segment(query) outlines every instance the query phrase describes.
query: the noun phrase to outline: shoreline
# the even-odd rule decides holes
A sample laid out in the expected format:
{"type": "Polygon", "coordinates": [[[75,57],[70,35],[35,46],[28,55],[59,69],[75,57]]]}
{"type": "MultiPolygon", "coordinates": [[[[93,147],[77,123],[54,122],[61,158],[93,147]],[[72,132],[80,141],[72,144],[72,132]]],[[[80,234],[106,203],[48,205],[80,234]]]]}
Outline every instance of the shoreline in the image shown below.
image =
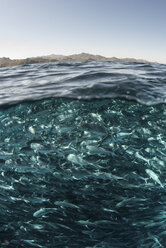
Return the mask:
{"type": "Polygon", "coordinates": [[[119,58],[113,57],[109,58],[98,55],[87,54],[85,53],[80,53],[82,54],[78,54],[67,56],[63,56],[59,57],[55,55],[35,57],[22,59],[15,59],[5,58],[7,57],[0,58],[0,68],[4,67],[8,67],[22,65],[30,64],[43,63],[58,62],[85,61],[111,61],[109,62],[116,61],[134,62],[147,63],[154,63],[146,60],[131,58],[119,58]]]}

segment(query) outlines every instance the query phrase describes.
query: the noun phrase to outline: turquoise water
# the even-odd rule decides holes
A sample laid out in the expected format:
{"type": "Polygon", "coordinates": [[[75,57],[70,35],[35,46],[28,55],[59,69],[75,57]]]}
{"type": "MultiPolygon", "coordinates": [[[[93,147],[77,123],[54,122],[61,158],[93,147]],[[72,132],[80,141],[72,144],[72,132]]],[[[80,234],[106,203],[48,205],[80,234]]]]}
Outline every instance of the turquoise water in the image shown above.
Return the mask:
{"type": "Polygon", "coordinates": [[[157,65],[163,73],[157,77],[147,76],[146,64],[128,63],[119,64],[115,63],[105,64],[95,64],[88,62],[71,65],[61,64],[35,65],[3,69],[4,87],[9,88],[2,97],[0,112],[0,216],[0,237],[1,247],[64,247],[83,247],[140,248],[165,247],[166,239],[166,227],[165,223],[166,209],[166,197],[165,193],[166,181],[166,145],[166,118],[164,82],[164,65],[157,65]],[[61,69],[68,70],[68,81],[75,82],[75,88],[71,83],[58,88],[64,94],[63,98],[56,96],[57,85],[53,79],[48,78],[47,70],[61,69]],[[81,71],[80,66],[89,71],[88,79],[83,78],[84,88],[81,84],[81,79],[72,81],[72,75],[69,74],[71,66],[73,71],[81,71]],[[112,74],[108,76],[107,90],[99,87],[105,80],[105,74],[99,74],[100,70],[111,73],[111,68],[104,65],[111,66],[124,81],[112,78],[112,74]],[[44,91],[36,71],[38,67],[47,68],[45,78],[44,91]],[[14,86],[13,71],[10,75],[8,70],[16,71],[16,85],[20,76],[20,91],[18,86],[14,86]],[[50,96],[46,86],[48,80],[52,80],[52,91],[50,96]],[[26,70],[30,73],[29,67],[36,72],[32,75],[21,74],[21,70],[26,70]],[[90,79],[91,70],[99,70],[96,80],[92,74],[90,79]],[[143,84],[139,86],[133,79],[135,75],[143,84]],[[34,80],[34,87],[29,88],[35,76],[39,79],[34,80]],[[92,95],[92,88],[96,93],[96,100],[92,95]],[[78,96],[74,99],[72,94],[78,92],[78,96]],[[127,95],[131,100],[137,97],[136,101],[128,101],[127,95]],[[12,87],[8,87],[12,78],[12,87]],[[113,84],[118,91],[113,90],[112,85],[113,84]],[[90,70],[88,66],[95,67],[90,70]]]}

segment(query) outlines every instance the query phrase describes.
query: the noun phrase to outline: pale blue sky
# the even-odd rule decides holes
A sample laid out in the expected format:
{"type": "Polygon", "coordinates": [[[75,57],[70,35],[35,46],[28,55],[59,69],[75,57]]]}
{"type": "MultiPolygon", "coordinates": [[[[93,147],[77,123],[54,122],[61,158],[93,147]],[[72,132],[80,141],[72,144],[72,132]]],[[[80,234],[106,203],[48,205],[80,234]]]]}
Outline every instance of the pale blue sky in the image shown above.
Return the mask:
{"type": "Polygon", "coordinates": [[[130,57],[141,58],[166,63],[166,0],[0,0],[0,57],[22,58],[41,55],[56,54],[62,54],[67,55],[75,53],[86,52],[95,54],[99,54],[110,57],[114,56],[119,57],[130,57]]]}

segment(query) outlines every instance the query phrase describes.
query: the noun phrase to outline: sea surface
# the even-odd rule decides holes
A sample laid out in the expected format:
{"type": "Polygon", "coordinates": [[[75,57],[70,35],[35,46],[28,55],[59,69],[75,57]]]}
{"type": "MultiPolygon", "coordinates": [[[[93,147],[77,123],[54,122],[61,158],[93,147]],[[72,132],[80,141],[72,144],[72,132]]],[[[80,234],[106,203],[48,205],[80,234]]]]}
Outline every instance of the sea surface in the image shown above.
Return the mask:
{"type": "Polygon", "coordinates": [[[154,63],[108,62],[62,62],[25,65],[0,69],[0,247],[17,248],[114,248],[166,248],[166,65],[154,63]]]}

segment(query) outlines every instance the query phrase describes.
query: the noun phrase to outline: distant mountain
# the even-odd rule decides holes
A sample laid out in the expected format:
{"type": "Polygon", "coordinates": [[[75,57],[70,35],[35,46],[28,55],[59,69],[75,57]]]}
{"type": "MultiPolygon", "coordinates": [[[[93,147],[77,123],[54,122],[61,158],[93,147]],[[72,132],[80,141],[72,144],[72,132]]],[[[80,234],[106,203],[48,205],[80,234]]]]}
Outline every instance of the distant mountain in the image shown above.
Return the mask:
{"type": "Polygon", "coordinates": [[[95,55],[86,53],[81,53],[79,54],[75,54],[67,56],[61,55],[54,55],[54,54],[42,56],[35,57],[23,59],[18,59],[12,60],[9,58],[5,58],[7,57],[0,58],[0,67],[12,66],[26,64],[42,63],[53,62],[73,61],[118,61],[137,62],[148,62],[148,61],[140,59],[128,58],[124,58],[122,59],[114,57],[110,57],[110,58],[99,55],[95,55]]]}
{"type": "Polygon", "coordinates": [[[62,55],[59,55],[51,54],[52,55],[47,55],[38,57],[38,58],[51,59],[62,59],[67,56],[62,55]]]}
{"type": "Polygon", "coordinates": [[[12,60],[10,58],[6,57],[2,57],[1,59],[0,57],[0,66],[4,64],[7,64],[11,62],[12,60]]]}
{"type": "Polygon", "coordinates": [[[79,54],[75,54],[67,56],[66,55],[66,59],[71,60],[82,60],[80,61],[84,60],[82,61],[91,60],[106,60],[106,58],[102,56],[98,55],[94,55],[86,53],[81,53],[79,54]]]}

